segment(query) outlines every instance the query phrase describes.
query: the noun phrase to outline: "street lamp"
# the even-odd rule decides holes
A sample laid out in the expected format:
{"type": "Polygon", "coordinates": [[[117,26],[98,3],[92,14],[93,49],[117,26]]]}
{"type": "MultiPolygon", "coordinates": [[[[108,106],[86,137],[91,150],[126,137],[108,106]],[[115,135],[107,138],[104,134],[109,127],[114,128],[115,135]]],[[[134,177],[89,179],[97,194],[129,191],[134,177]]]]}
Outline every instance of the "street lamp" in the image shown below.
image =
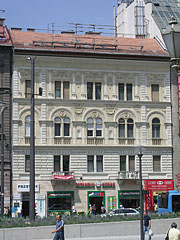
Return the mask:
{"type": "Polygon", "coordinates": [[[3,219],[4,213],[4,111],[6,107],[6,105],[2,102],[0,102],[0,107],[1,107],[0,111],[1,119],[1,216],[3,219]]]}
{"type": "Polygon", "coordinates": [[[143,147],[142,146],[138,146],[137,149],[137,154],[139,158],[139,182],[140,198],[140,234],[141,238],[139,239],[144,240],[144,234],[143,219],[143,195],[142,180],[142,158],[143,154],[142,151],[143,147]]]}
{"type": "Polygon", "coordinates": [[[31,114],[30,119],[30,198],[29,211],[29,215],[30,221],[34,221],[35,219],[35,133],[34,114],[34,104],[35,106],[34,97],[34,91],[35,73],[35,57],[29,57],[26,59],[31,61],[31,106],[30,110],[31,114]]]}

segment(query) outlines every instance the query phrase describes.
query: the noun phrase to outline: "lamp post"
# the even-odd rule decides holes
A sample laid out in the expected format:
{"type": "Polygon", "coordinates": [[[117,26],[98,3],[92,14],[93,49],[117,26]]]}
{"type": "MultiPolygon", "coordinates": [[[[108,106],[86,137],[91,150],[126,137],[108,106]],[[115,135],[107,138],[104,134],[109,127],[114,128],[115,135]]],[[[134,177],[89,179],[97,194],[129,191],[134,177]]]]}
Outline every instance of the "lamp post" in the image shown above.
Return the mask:
{"type": "Polygon", "coordinates": [[[169,24],[169,26],[161,33],[163,39],[165,43],[171,59],[172,64],[171,65],[171,93],[172,115],[173,131],[172,135],[173,149],[172,151],[173,161],[173,170],[174,188],[178,187],[176,175],[180,173],[179,160],[180,148],[179,150],[180,138],[180,26],[177,21],[174,17],[171,17],[169,24]],[[179,129],[179,132],[176,130],[179,129]]]}
{"type": "Polygon", "coordinates": [[[140,198],[140,234],[141,238],[139,239],[144,240],[144,235],[143,220],[143,195],[142,180],[142,155],[143,157],[142,149],[143,147],[142,146],[138,146],[137,148],[138,152],[138,154],[137,154],[139,158],[139,182],[140,198]]]}
{"type": "Polygon", "coordinates": [[[35,133],[34,114],[34,104],[35,106],[34,97],[34,91],[35,73],[35,57],[29,57],[26,59],[31,61],[31,106],[30,110],[31,114],[30,119],[30,198],[29,211],[29,215],[30,221],[34,221],[35,219],[35,133]]]}
{"type": "Polygon", "coordinates": [[[1,216],[3,219],[4,213],[4,111],[6,107],[6,105],[2,102],[0,102],[1,110],[0,109],[1,119],[1,216]]]}

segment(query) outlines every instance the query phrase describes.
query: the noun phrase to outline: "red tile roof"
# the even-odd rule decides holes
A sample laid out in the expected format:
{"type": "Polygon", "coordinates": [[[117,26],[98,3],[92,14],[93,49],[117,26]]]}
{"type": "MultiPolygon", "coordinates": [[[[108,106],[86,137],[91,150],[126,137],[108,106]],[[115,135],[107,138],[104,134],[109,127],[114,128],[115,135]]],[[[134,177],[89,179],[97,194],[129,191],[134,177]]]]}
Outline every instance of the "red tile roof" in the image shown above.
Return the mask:
{"type": "Polygon", "coordinates": [[[10,32],[15,49],[32,50],[43,51],[41,50],[48,51],[79,52],[97,53],[112,54],[122,54],[135,55],[164,57],[168,57],[168,53],[159,45],[155,39],[126,38],[120,37],[108,37],[97,35],[87,35],[63,34],[41,33],[33,31],[29,31],[25,32],[18,30],[11,30],[10,32]]]}
{"type": "Polygon", "coordinates": [[[0,25],[0,46],[12,46],[12,45],[8,31],[6,27],[7,26],[4,26],[0,25]]]}

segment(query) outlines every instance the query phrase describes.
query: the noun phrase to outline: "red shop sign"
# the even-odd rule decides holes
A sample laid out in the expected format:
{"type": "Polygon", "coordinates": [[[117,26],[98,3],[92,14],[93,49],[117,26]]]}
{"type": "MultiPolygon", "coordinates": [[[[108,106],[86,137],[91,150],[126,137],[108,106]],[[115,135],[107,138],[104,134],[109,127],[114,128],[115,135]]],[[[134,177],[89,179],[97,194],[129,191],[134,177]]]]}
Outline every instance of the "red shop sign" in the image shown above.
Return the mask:
{"type": "Polygon", "coordinates": [[[178,175],[177,173],[178,182],[178,186],[180,189],[180,172],[178,175]]]}
{"type": "Polygon", "coordinates": [[[74,175],[53,175],[53,179],[66,180],[73,180],[74,179],[74,175]]]}
{"type": "Polygon", "coordinates": [[[144,180],[145,186],[144,184],[144,189],[147,190],[173,190],[174,188],[173,180],[172,179],[166,180],[156,179],[158,180],[144,180]]]}

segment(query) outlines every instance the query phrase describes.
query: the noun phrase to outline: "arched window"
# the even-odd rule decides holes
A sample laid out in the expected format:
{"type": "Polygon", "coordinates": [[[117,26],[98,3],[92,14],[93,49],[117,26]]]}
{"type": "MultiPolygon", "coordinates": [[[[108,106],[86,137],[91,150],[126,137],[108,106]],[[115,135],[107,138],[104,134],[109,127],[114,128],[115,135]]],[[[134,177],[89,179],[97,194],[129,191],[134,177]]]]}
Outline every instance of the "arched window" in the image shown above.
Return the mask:
{"type": "Polygon", "coordinates": [[[120,118],[118,122],[119,137],[120,138],[125,138],[125,120],[122,118],[120,118]]]}
{"type": "Polygon", "coordinates": [[[104,134],[102,134],[103,128],[103,123],[101,118],[94,119],[90,118],[88,118],[87,121],[87,137],[100,137],[104,134]]]}
{"type": "Polygon", "coordinates": [[[30,116],[26,116],[25,121],[25,135],[26,137],[30,137],[30,116]]]}
{"type": "Polygon", "coordinates": [[[133,138],[134,136],[134,123],[133,119],[130,118],[126,120],[122,118],[120,118],[118,122],[118,132],[119,138],[133,138]]]}
{"type": "Polygon", "coordinates": [[[154,118],[152,121],[152,138],[160,138],[160,120],[158,118],[154,118]]]}
{"type": "Polygon", "coordinates": [[[87,136],[89,137],[93,136],[94,124],[94,122],[92,118],[88,118],[87,121],[87,136]]]}
{"type": "Polygon", "coordinates": [[[61,119],[58,117],[57,116],[54,120],[54,124],[55,136],[61,136],[61,119]]]}
{"type": "Polygon", "coordinates": [[[70,136],[70,119],[67,117],[63,119],[65,120],[63,121],[64,125],[64,136],[70,136]]]}
{"type": "Polygon", "coordinates": [[[133,119],[128,119],[127,122],[127,138],[133,138],[134,136],[134,123],[133,119]]]}

